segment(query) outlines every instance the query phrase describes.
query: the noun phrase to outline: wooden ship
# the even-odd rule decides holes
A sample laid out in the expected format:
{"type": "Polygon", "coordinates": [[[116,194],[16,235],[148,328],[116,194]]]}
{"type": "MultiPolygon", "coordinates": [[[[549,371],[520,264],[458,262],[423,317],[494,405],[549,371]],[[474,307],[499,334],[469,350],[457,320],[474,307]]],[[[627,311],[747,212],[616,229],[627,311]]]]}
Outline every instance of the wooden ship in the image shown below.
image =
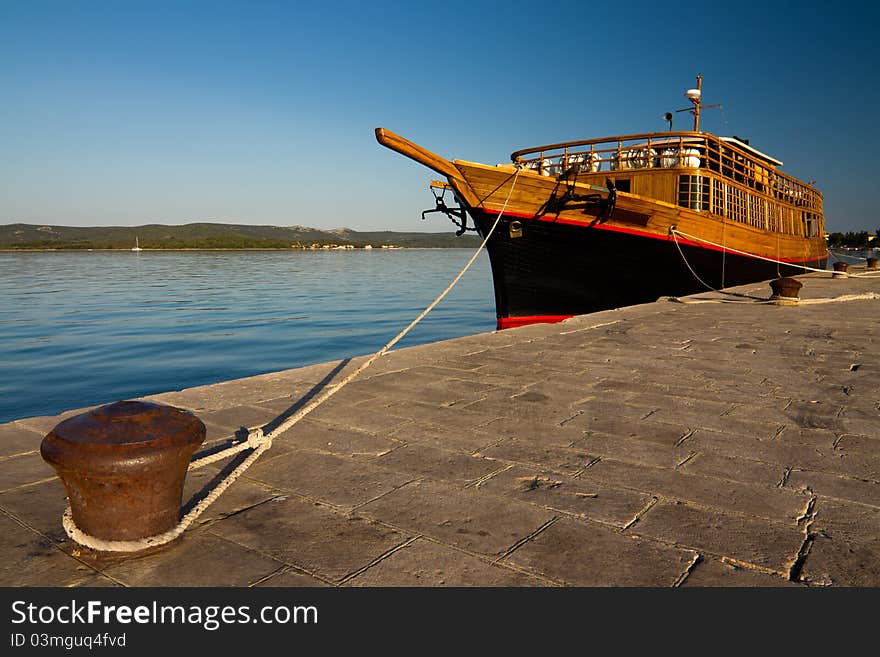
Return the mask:
{"type": "Polygon", "coordinates": [[[484,237],[492,231],[486,246],[491,263],[499,329],[539,322],[557,322],[574,315],[704,291],[802,273],[808,268],[825,268],[827,259],[821,194],[816,188],[780,172],[781,162],[755,149],[746,140],[700,132],[702,76],[685,95],[693,102],[694,130],[622,135],[539,146],[513,152],[510,164],[488,165],[443,158],[383,128],[376,128],[377,141],[446,177],[432,184],[437,207],[426,212],[445,212],[459,227],[458,233],[473,229],[484,237]],[[457,207],[450,207],[445,200],[446,189],[451,189],[457,207]]]}

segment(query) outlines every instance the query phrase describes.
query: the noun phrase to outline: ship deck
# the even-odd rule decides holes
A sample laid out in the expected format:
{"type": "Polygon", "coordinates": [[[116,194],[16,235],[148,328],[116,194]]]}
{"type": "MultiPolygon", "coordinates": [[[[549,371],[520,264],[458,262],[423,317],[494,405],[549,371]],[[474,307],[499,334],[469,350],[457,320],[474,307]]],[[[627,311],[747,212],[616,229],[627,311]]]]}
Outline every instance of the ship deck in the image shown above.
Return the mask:
{"type": "MultiPolygon", "coordinates": [[[[287,433],[176,543],[149,555],[102,556],[77,547],[62,532],[65,490],[38,453],[41,437],[66,415],[21,419],[0,428],[0,586],[555,586],[559,585],[730,586],[880,585],[880,335],[877,299],[781,307],[707,293],[572,318],[562,323],[487,333],[393,352],[287,433]]],[[[209,444],[225,442],[240,426],[259,427],[358,365],[356,358],[157,395],[152,400],[191,409],[207,424],[209,444]]],[[[804,275],[803,300],[880,292],[880,278],[837,279],[804,275]]],[[[189,475],[186,498],[210,479],[209,467],[189,475]]],[[[743,292],[769,297],[766,283],[739,288],[743,292]]]]}

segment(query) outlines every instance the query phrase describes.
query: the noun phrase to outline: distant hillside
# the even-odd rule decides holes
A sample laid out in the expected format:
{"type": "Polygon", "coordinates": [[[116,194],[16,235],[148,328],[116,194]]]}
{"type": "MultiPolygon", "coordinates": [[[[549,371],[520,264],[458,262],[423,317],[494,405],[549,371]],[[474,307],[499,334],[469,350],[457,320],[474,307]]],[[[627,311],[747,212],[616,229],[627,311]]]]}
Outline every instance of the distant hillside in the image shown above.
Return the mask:
{"type": "Polygon", "coordinates": [[[141,249],[222,249],[275,248],[280,249],[320,247],[330,245],[362,247],[368,245],[378,248],[383,245],[416,248],[440,248],[473,247],[479,244],[478,238],[469,234],[458,239],[452,231],[440,233],[394,232],[361,232],[348,229],[323,230],[301,226],[280,227],[206,223],[194,223],[179,226],[155,224],[132,227],[76,227],[45,225],[16,224],[0,225],[0,249],[132,249],[137,238],[141,249]]]}

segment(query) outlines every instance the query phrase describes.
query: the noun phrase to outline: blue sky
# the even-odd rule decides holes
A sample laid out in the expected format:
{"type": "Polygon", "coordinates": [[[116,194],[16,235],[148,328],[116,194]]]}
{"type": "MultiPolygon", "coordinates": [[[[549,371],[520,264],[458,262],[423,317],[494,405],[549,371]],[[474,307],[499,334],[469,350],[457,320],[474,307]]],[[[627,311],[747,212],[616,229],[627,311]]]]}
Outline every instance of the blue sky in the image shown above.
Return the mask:
{"type": "MultiPolygon", "coordinates": [[[[551,142],[665,129],[662,113],[687,106],[682,93],[703,74],[705,103],[721,102],[724,110],[705,110],[702,129],[749,138],[753,146],[786,162],[782,170],[816,184],[824,194],[828,230],[875,230],[880,224],[873,187],[880,145],[875,128],[880,97],[880,52],[871,35],[878,18],[868,4],[740,2],[731,8],[707,2],[457,2],[336,2],[326,4],[290,2],[56,2],[0,0],[0,221],[72,225],[128,225],[198,221],[401,230],[446,230],[452,227],[443,217],[420,223],[419,211],[433,204],[427,186],[432,172],[376,144],[372,129],[385,126],[445,156],[490,163],[507,161],[512,150],[551,142]]],[[[679,113],[675,127],[687,129],[689,115],[679,113]]]]}

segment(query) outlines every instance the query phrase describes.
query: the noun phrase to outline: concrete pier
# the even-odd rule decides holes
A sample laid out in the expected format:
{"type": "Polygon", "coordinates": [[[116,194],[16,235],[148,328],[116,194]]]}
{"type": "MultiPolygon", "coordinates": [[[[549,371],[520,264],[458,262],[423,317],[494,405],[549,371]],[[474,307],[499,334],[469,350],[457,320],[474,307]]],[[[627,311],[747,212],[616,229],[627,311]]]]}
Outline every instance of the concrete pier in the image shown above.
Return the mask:
{"type": "MultiPolygon", "coordinates": [[[[104,556],[76,546],[62,532],[65,490],[38,452],[40,439],[65,416],[28,418],[0,426],[0,586],[461,586],[879,586],[880,575],[880,299],[809,302],[880,291],[880,277],[836,279],[804,275],[801,306],[784,307],[710,293],[577,317],[565,322],[477,335],[393,352],[287,433],[177,542],[153,554],[104,556]]],[[[208,427],[206,449],[229,441],[241,427],[264,426],[357,366],[357,358],[153,396],[148,399],[193,410],[208,427]]],[[[188,499],[224,468],[222,463],[189,473],[184,498],[188,499]]],[[[760,283],[736,291],[768,299],[770,286],[760,283]]]]}

